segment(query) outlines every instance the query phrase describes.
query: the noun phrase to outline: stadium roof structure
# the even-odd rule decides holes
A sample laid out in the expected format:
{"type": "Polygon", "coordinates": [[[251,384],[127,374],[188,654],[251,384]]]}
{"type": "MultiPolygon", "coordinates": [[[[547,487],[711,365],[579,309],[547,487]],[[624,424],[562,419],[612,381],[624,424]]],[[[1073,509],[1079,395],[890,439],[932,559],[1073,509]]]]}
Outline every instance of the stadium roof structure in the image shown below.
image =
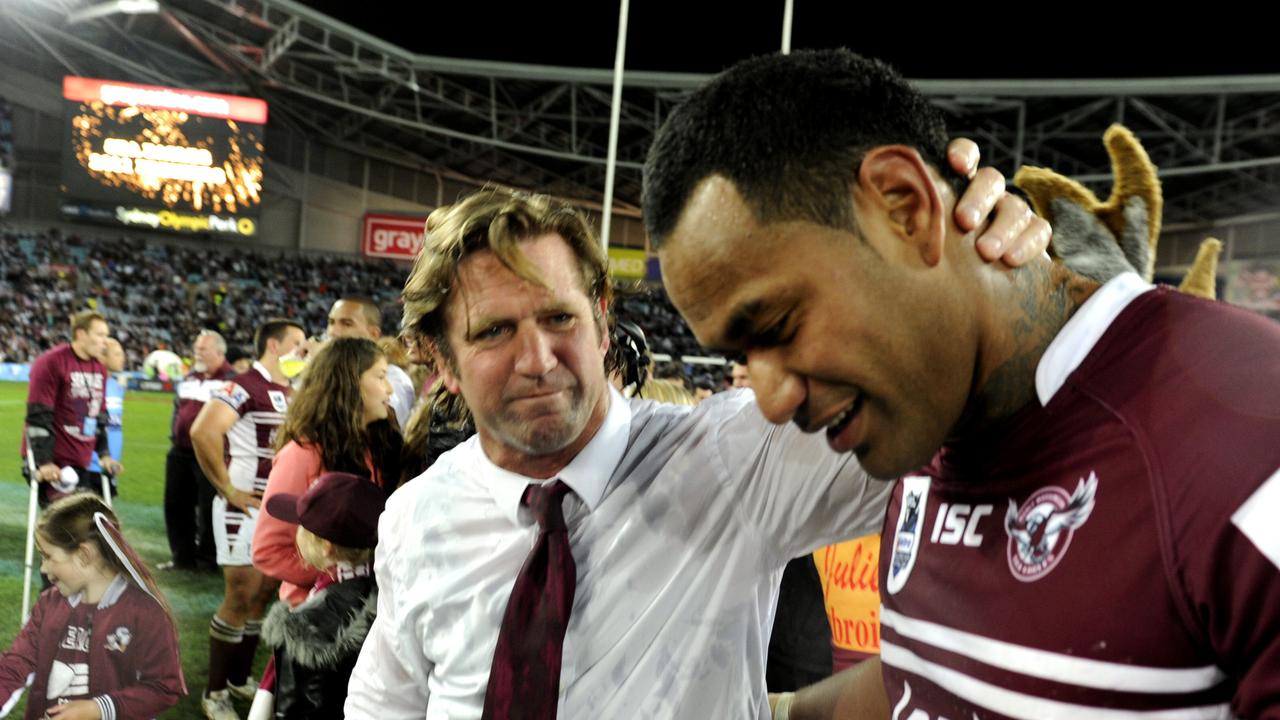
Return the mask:
{"type": "MultiPolygon", "coordinates": [[[[612,87],[611,70],[456,59],[415,53],[291,0],[5,0],[6,22],[0,24],[0,62],[53,76],[63,73],[259,96],[269,100],[273,125],[364,156],[461,179],[535,188],[595,204],[603,198],[612,87]]],[[[917,80],[917,84],[947,115],[954,134],[972,137],[982,145],[985,160],[1010,175],[1021,164],[1046,165],[1105,191],[1111,170],[1100,137],[1110,122],[1123,122],[1137,133],[1160,168],[1166,192],[1165,223],[1195,223],[1280,211],[1280,74],[1221,77],[1048,80],[917,80]]],[[[657,128],[678,102],[709,76],[689,73],[629,71],[624,75],[614,208],[629,215],[638,212],[643,158],[657,128]]]]}

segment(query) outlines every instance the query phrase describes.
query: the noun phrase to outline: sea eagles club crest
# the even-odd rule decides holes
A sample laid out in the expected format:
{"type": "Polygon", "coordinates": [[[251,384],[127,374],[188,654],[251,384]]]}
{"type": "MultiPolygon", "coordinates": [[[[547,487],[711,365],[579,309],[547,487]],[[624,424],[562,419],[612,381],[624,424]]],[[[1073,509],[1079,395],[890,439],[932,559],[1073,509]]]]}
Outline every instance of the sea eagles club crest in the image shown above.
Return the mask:
{"type": "Polygon", "coordinates": [[[895,594],[904,586],[914,565],[922,540],[921,528],[927,507],[928,493],[931,477],[909,476],[902,479],[903,486],[901,506],[893,540],[891,561],[886,586],[889,594],[895,594]]]}
{"type": "Polygon", "coordinates": [[[1086,522],[1094,508],[1098,482],[1096,475],[1092,471],[1087,480],[1081,480],[1070,497],[1061,487],[1049,486],[1038,490],[1020,507],[1010,498],[1004,525],[1009,538],[1007,553],[1010,570],[1014,577],[1023,582],[1031,582],[1039,579],[1053,570],[1065,554],[1075,531],[1086,522]]]}

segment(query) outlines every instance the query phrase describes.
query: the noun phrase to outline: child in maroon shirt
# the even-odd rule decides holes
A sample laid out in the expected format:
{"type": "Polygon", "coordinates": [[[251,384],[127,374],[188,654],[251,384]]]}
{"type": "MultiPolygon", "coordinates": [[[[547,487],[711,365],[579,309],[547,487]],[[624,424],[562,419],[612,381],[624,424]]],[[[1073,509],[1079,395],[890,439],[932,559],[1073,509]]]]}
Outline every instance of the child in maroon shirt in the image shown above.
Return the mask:
{"type": "Polygon", "coordinates": [[[50,504],[35,530],[44,572],[55,586],[42,593],[29,620],[0,661],[0,716],[9,713],[32,677],[25,718],[31,720],[48,717],[60,720],[150,718],[175,705],[186,690],[180,666],[176,632],[171,614],[151,575],[120,534],[115,516],[99,497],[79,492],[50,504]]]}

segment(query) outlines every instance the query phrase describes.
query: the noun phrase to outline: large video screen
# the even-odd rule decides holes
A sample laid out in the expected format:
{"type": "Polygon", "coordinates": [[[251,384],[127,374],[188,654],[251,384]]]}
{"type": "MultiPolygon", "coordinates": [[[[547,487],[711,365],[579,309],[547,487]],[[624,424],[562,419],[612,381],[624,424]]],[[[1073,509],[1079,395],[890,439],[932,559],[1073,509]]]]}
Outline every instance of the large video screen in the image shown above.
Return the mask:
{"type": "Polygon", "coordinates": [[[257,234],[262,194],[266,102],[260,99],[68,76],[64,80],[68,135],[62,168],[63,214],[70,217],[183,234],[213,234],[251,237],[257,234]]]}

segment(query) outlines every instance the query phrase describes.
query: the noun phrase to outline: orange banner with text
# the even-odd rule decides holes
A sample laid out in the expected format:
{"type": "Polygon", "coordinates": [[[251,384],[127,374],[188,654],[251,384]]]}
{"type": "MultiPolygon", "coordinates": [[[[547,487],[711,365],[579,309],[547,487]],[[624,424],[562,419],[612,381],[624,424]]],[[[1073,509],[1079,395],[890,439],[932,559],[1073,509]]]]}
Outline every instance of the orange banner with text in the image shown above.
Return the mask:
{"type": "Polygon", "coordinates": [[[828,546],[814,552],[814,559],[822,582],[828,618],[831,626],[833,643],[837,655],[870,656],[880,653],[880,638],[879,615],[880,605],[878,565],[880,546],[880,536],[874,534],[828,546]]]}

